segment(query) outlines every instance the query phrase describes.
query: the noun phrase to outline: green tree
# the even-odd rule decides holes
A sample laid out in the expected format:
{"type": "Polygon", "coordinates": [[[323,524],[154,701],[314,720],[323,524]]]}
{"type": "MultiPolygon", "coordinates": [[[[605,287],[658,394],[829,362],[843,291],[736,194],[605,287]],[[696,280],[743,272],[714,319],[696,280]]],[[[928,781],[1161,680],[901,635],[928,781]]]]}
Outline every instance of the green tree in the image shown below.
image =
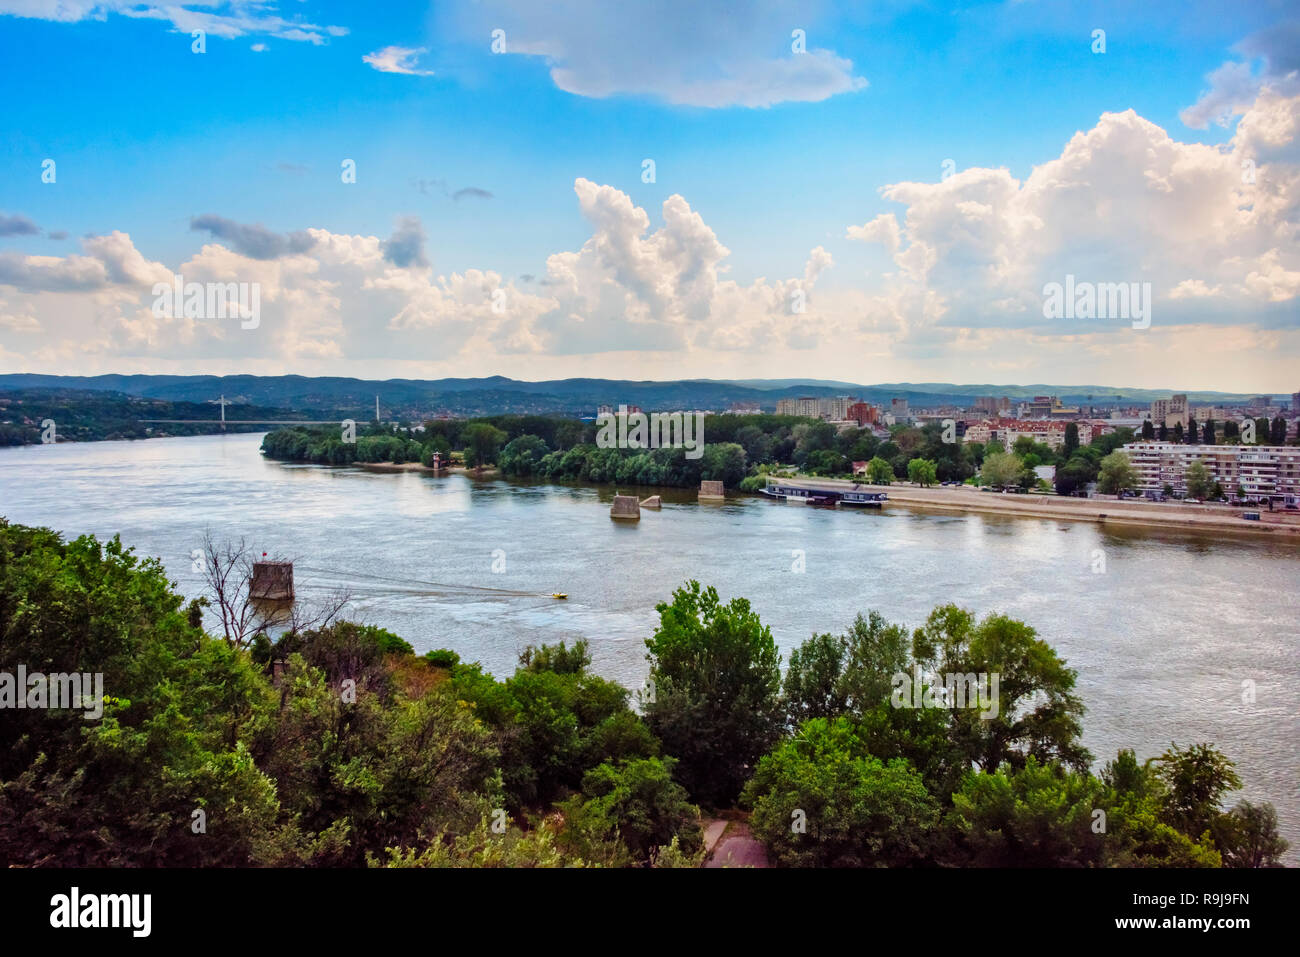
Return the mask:
{"type": "Polygon", "coordinates": [[[1172,743],[1156,762],[1156,772],[1166,788],[1165,809],[1168,820],[1185,834],[1194,837],[1211,830],[1218,816],[1223,795],[1228,791],[1240,788],[1241,784],[1233,763],[1217,749],[1208,744],[1193,745],[1183,749],[1172,743]]]}
{"type": "Polygon", "coordinates": [[[591,663],[589,644],[585,639],[577,639],[572,648],[568,648],[565,641],[552,645],[528,646],[519,655],[519,665],[522,670],[534,672],[552,672],[565,675],[576,675],[584,673],[591,663]]]}
{"type": "Polygon", "coordinates": [[[840,691],[851,710],[860,713],[888,700],[896,673],[906,670],[909,665],[909,637],[906,629],[899,625],[889,623],[874,609],[865,616],[858,614],[844,636],[847,649],[844,668],[839,680],[840,691]]]}
{"type": "Polygon", "coordinates": [[[1102,459],[1098,476],[1098,489],[1104,494],[1117,494],[1122,491],[1137,488],[1138,476],[1127,454],[1119,450],[1112,452],[1102,459]]]}
{"type": "Polygon", "coordinates": [[[419,841],[423,834],[467,828],[499,803],[498,754],[489,730],[441,684],[416,697],[399,692],[390,673],[357,681],[350,691],[343,674],[374,674],[368,666],[341,658],[334,673],[308,663],[301,653],[291,653],[281,680],[279,719],[256,737],[253,747],[259,764],[272,778],[286,813],[293,817],[312,846],[309,864],[361,866],[367,853],[419,841]]]}
{"type": "Polygon", "coordinates": [[[1227,814],[1220,816],[1215,826],[1215,839],[1222,853],[1225,866],[1243,868],[1272,868],[1284,866],[1282,858],[1291,845],[1279,835],[1276,811],[1272,804],[1255,805],[1242,800],[1227,814]]]}
{"type": "Polygon", "coordinates": [[[747,425],[736,432],[735,441],[742,446],[748,461],[752,463],[768,463],[772,461],[771,456],[775,440],[760,428],[752,425],[747,425]]]}
{"type": "Polygon", "coordinates": [[[586,438],[586,427],[582,422],[574,420],[566,420],[561,422],[556,426],[554,436],[554,444],[557,449],[567,450],[583,443],[586,438]]]}
{"type": "Polygon", "coordinates": [[[564,790],[578,787],[585,769],[605,756],[593,753],[590,742],[598,727],[610,718],[627,710],[627,690],[616,684],[593,675],[561,673],[520,669],[506,684],[513,703],[510,726],[506,733],[519,735],[508,764],[503,766],[511,796],[517,804],[548,803],[564,790]]]}
{"type": "Polygon", "coordinates": [[[499,762],[507,806],[513,810],[547,803],[567,789],[579,788],[583,773],[603,761],[655,756],[660,752],[658,743],[628,706],[628,690],[617,684],[586,672],[590,659],[586,641],[579,640],[570,648],[563,643],[526,648],[520,655],[516,673],[503,683],[484,673],[480,665],[454,665],[451,669],[451,685],[456,697],[472,706],[474,715],[490,729],[501,755],[499,762]]]}
{"type": "Polygon", "coordinates": [[[1205,500],[1211,497],[1211,491],[1213,484],[1213,478],[1204,463],[1198,460],[1192,463],[1186,468],[1184,476],[1188,497],[1205,500]]]}
{"type": "Polygon", "coordinates": [[[1144,441],[1152,441],[1155,437],[1155,429],[1150,419],[1143,419],[1141,435],[1144,441]]]}
{"type": "Polygon", "coordinates": [[[1004,764],[995,771],[970,774],[961,789],[953,794],[948,823],[956,838],[956,858],[950,862],[983,867],[1084,867],[1101,865],[1106,835],[1093,831],[1094,810],[1101,803],[1102,786],[1085,771],[1068,770],[1031,759],[1019,770],[1004,764]]]}
{"type": "Polygon", "coordinates": [[[993,707],[956,707],[951,710],[951,738],[978,767],[992,771],[1005,762],[1021,768],[1031,756],[1041,763],[1056,761],[1084,770],[1092,758],[1080,742],[1083,704],[1074,691],[1077,675],[1029,625],[1003,615],[990,615],[977,622],[971,613],[952,604],[936,608],[913,636],[913,657],[928,671],[945,676],[986,675],[990,692],[995,676],[999,683],[993,707]]]}
{"type": "Polygon", "coordinates": [[[1011,486],[1018,483],[1023,468],[1021,458],[1011,453],[1002,452],[986,455],[981,470],[981,477],[985,484],[996,486],[1011,486]]]}
{"type": "Polygon", "coordinates": [[[878,612],[872,611],[866,616],[859,614],[843,635],[822,634],[813,636],[792,652],[783,687],[783,702],[791,727],[812,717],[834,717],[850,713],[859,714],[889,700],[894,675],[910,666],[910,639],[906,628],[886,622],[878,612]]]}
{"type": "Polygon", "coordinates": [[[783,682],[783,700],[789,722],[793,726],[809,718],[838,716],[847,710],[847,696],[841,684],[841,677],[848,650],[848,643],[845,637],[824,633],[814,635],[790,652],[789,664],[783,682]]]}
{"type": "Polygon", "coordinates": [[[849,471],[849,462],[843,455],[833,450],[824,449],[815,451],[809,454],[805,463],[805,470],[815,475],[838,475],[849,471]]]}
{"type": "Polygon", "coordinates": [[[475,422],[467,427],[462,436],[471,464],[477,468],[491,463],[495,460],[502,445],[507,439],[506,433],[484,422],[475,422]]]}
{"type": "Polygon", "coordinates": [[[725,442],[721,443],[712,442],[707,444],[702,459],[701,478],[723,482],[726,487],[735,488],[745,476],[747,467],[745,448],[738,444],[725,442]]]}
{"type": "Polygon", "coordinates": [[[1054,478],[1054,483],[1057,493],[1061,495],[1071,495],[1085,488],[1087,484],[1095,479],[1097,470],[1087,458],[1076,454],[1068,460],[1065,464],[1057,467],[1054,478]]]}
{"type": "Polygon", "coordinates": [[[1255,445],[1266,445],[1271,443],[1272,431],[1272,427],[1270,421],[1267,417],[1259,417],[1255,419],[1255,445]]]}
{"type": "Polygon", "coordinates": [[[665,751],[679,759],[677,776],[696,800],[714,805],[731,800],[737,795],[757,758],[766,751],[781,729],[779,654],[769,628],[763,625],[746,600],[738,597],[723,605],[712,586],[704,590],[696,580],[674,591],[672,602],[656,605],[661,621],[653,636],[646,640],[653,694],[645,713],[652,731],[662,740],[665,751]]]}
{"type": "Polygon", "coordinates": [[[1100,777],[1106,790],[1097,807],[1105,813],[1104,865],[1124,867],[1221,867],[1221,857],[1208,835],[1194,840],[1167,822],[1164,809],[1166,789],[1152,762],[1138,763],[1133,750],[1121,750],[1115,760],[1107,763],[1100,777]]]}
{"type": "Polygon", "coordinates": [[[1068,460],[1080,446],[1078,424],[1070,421],[1066,426],[1063,445],[1061,452],[1062,460],[1068,460]]]}
{"type": "Polygon", "coordinates": [[[685,789],[672,779],[674,759],[644,758],[619,764],[603,763],[587,772],[582,780],[582,794],[562,806],[572,838],[580,853],[586,850],[591,837],[603,842],[621,841],[635,861],[648,862],[656,849],[676,840],[683,854],[694,854],[703,846],[699,809],[690,803],[685,789]]]}
{"type": "Polygon", "coordinates": [[[272,693],[246,653],[195,628],[157,559],[139,559],[116,538],[103,543],[91,535],[66,542],[55,532],[0,522],[0,672],[12,676],[21,664],[32,674],[101,674],[103,683],[80,689],[90,705],[82,709],[34,708],[4,711],[0,724],[0,866],[154,867],[235,866],[297,862],[297,832],[281,818],[274,785],[257,765],[245,742],[273,713],[272,693]],[[193,832],[194,812],[199,810],[222,837],[193,832]]]}
{"type": "Polygon", "coordinates": [[[783,866],[907,866],[925,862],[939,821],[939,808],[918,773],[905,758],[886,762],[871,754],[847,718],[816,718],[803,723],[794,737],[782,742],[759,762],[741,800],[753,809],[750,824],[755,835],[767,846],[776,862],[783,866]]]}
{"type": "Polygon", "coordinates": [[[909,481],[926,487],[938,481],[936,463],[932,461],[918,458],[908,461],[908,473],[909,481]]]}
{"type": "Polygon", "coordinates": [[[1276,446],[1281,446],[1286,444],[1287,427],[1287,421],[1279,414],[1271,421],[1269,432],[1269,443],[1276,446]]]}
{"type": "Polygon", "coordinates": [[[561,841],[561,823],[547,818],[526,832],[517,826],[508,823],[503,833],[495,826],[499,819],[484,815],[475,827],[463,833],[448,832],[435,835],[420,848],[412,846],[391,846],[384,849],[384,857],[371,853],[368,857],[369,865],[396,868],[558,868],[587,866],[588,862],[566,850],[561,841]]]}
{"type": "Polygon", "coordinates": [[[895,480],[895,474],[893,468],[890,463],[880,456],[876,456],[869,461],[867,469],[868,484],[889,485],[895,480]]]}
{"type": "Polygon", "coordinates": [[[524,435],[512,440],[501,450],[497,464],[503,473],[508,475],[529,476],[535,474],[542,460],[550,451],[543,439],[534,435],[524,435]]]}

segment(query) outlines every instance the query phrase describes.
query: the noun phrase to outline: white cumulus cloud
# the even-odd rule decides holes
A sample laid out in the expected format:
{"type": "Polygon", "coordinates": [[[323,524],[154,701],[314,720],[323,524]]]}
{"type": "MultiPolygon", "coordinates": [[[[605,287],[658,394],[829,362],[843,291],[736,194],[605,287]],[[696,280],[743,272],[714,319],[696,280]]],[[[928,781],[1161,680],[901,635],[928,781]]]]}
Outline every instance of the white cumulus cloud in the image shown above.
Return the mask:
{"type": "Polygon", "coordinates": [[[419,76],[432,76],[434,71],[420,69],[417,64],[418,57],[428,52],[426,47],[410,48],[398,46],[389,46],[363,56],[362,60],[379,72],[419,76]]]}

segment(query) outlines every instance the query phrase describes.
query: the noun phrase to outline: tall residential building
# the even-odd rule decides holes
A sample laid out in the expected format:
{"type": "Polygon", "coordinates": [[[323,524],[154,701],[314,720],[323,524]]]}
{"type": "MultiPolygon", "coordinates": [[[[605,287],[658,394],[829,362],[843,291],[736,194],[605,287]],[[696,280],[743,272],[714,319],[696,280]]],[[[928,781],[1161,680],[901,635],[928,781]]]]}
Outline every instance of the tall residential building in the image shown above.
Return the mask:
{"type": "Polygon", "coordinates": [[[1200,408],[1195,410],[1195,416],[1198,422],[1202,425],[1208,421],[1214,421],[1218,427],[1228,420],[1236,420],[1241,417],[1225,407],[1209,406],[1200,408]]]}
{"type": "Polygon", "coordinates": [[[1291,395],[1290,406],[1290,412],[1292,416],[1300,415],[1300,390],[1291,395]]]}
{"type": "Polygon", "coordinates": [[[1239,490],[1249,497],[1278,499],[1289,503],[1300,501],[1300,447],[1290,446],[1187,445],[1167,442],[1135,442],[1123,446],[1139,476],[1139,488],[1144,491],[1160,491],[1167,484],[1178,494],[1186,494],[1185,471],[1195,461],[1203,462],[1213,480],[1218,482],[1228,496],[1235,496],[1239,490]]]}
{"type": "Polygon", "coordinates": [[[856,421],[860,427],[878,423],[880,410],[875,406],[865,402],[856,402],[848,407],[846,418],[856,421]]]}
{"type": "Polygon", "coordinates": [[[1166,400],[1156,400],[1151,403],[1151,420],[1157,428],[1163,423],[1167,428],[1172,428],[1177,424],[1181,424],[1185,429],[1189,423],[1189,413],[1186,394],[1177,394],[1166,400]]]}
{"type": "Polygon", "coordinates": [[[817,401],[817,416],[830,421],[843,421],[849,419],[848,409],[856,400],[848,396],[837,396],[839,397],[822,398],[817,401]]]}
{"type": "Polygon", "coordinates": [[[819,416],[818,405],[818,399],[814,397],[800,397],[777,400],[777,414],[815,418],[819,416]]]}
{"type": "Polygon", "coordinates": [[[803,397],[778,400],[776,414],[815,418],[836,422],[844,422],[853,418],[848,410],[856,404],[860,404],[858,399],[847,396],[817,398],[813,397],[803,397]]]}
{"type": "Polygon", "coordinates": [[[1010,407],[1010,399],[1007,397],[996,398],[991,396],[977,398],[974,407],[976,411],[984,412],[995,416],[1002,412],[1009,411],[1010,407]]]}

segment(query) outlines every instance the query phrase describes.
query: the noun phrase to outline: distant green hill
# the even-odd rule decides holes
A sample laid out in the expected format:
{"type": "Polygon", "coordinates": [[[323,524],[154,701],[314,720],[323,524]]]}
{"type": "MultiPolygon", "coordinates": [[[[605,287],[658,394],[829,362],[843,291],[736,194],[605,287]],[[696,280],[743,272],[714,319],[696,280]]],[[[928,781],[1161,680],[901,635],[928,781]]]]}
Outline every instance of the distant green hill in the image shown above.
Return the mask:
{"type": "MultiPolygon", "coordinates": [[[[222,431],[222,424],[210,421],[221,417],[220,405],[204,403],[177,402],[126,395],[121,393],[71,389],[32,388],[15,390],[0,390],[0,447],[42,443],[47,420],[54,422],[53,433],[57,441],[86,441],[208,434],[222,431]],[[205,421],[165,423],[144,421],[153,419],[210,420],[205,421]]],[[[227,419],[290,419],[307,417],[287,410],[244,404],[231,404],[226,407],[227,419]]],[[[229,432],[265,431],[272,425],[239,425],[231,423],[224,428],[229,432]]]]}
{"type": "Polygon", "coordinates": [[[1067,405],[1125,403],[1140,404],[1184,390],[1192,402],[1237,402],[1249,397],[1237,394],[1180,389],[1154,390],[1104,386],[1064,386],[1045,384],[1012,386],[929,383],[856,384],[816,379],[647,381],[580,378],[530,382],[503,377],[366,380],[348,377],[254,376],[101,375],[92,377],[12,374],[0,376],[0,393],[39,388],[105,392],[169,402],[213,403],[223,394],[228,400],[263,408],[294,409],[327,417],[346,416],[369,421],[378,394],[383,418],[412,418],[443,413],[462,417],[504,413],[593,415],[599,405],[635,404],[648,409],[725,409],[734,402],[756,402],[771,411],[780,397],[853,395],[876,404],[903,397],[916,407],[946,404],[970,405],[977,396],[1006,396],[1014,400],[1040,395],[1058,395],[1067,405]]]}

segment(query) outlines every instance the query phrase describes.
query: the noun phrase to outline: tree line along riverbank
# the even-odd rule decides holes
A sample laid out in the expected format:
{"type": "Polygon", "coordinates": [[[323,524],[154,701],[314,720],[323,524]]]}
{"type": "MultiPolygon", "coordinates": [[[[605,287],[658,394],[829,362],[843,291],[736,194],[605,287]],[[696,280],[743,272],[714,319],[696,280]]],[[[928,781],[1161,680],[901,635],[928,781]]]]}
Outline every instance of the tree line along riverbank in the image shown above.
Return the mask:
{"type": "Polygon", "coordinates": [[[649,486],[696,487],[701,480],[722,481],[727,488],[754,491],[763,486],[767,471],[791,467],[806,474],[829,477],[851,477],[854,462],[869,462],[872,481],[915,479],[925,483],[965,481],[984,471],[997,474],[998,483],[1037,487],[1040,480],[1033,470],[1040,465],[1061,465],[1070,492],[1093,480],[1104,480],[1103,460],[1133,435],[1125,428],[1080,447],[1076,432],[1056,451],[1025,438],[1009,451],[999,444],[945,442],[941,425],[895,426],[883,437],[866,427],[841,429],[820,420],[778,415],[711,415],[704,418],[702,454],[691,456],[682,448],[601,448],[597,441],[597,426],[591,422],[546,416],[494,416],[465,420],[429,420],[420,425],[366,426],[349,438],[336,428],[287,427],[268,434],[262,447],[270,458],[335,465],[382,462],[431,464],[435,454],[461,453],[469,466],[495,465],[504,476],[649,486]]]}

